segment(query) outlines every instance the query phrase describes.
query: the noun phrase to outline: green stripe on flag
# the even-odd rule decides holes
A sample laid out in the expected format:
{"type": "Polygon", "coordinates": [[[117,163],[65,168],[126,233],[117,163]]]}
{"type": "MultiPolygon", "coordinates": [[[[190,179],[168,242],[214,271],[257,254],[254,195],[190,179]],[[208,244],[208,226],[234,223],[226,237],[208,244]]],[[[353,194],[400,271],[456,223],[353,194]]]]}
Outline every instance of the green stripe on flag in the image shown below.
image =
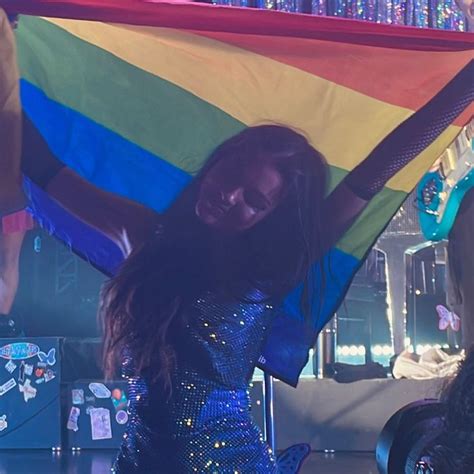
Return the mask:
{"type": "Polygon", "coordinates": [[[405,192],[393,190],[386,188],[373,199],[354,224],[338,243],[337,248],[357,258],[361,259],[384,229],[392,217],[397,211],[407,196],[405,192]]]}
{"type": "Polygon", "coordinates": [[[165,159],[174,165],[190,173],[195,173],[201,166],[208,155],[219,143],[243,129],[245,125],[222,111],[190,93],[160,78],[127,63],[91,44],[85,42],[40,18],[23,17],[17,32],[20,70],[22,77],[43,90],[48,97],[84,115],[141,147],[165,159]]]}

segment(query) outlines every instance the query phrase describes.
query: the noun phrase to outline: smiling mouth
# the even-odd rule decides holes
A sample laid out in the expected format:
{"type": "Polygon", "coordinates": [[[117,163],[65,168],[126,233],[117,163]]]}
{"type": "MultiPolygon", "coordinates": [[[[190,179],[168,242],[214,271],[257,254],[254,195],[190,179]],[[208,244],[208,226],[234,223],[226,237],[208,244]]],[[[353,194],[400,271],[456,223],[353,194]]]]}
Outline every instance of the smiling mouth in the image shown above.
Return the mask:
{"type": "Polygon", "coordinates": [[[198,205],[196,209],[198,216],[199,216],[206,221],[210,218],[213,221],[217,221],[222,219],[226,212],[226,210],[218,204],[213,203],[210,199],[203,199],[200,206],[198,205]]]}
{"type": "Polygon", "coordinates": [[[223,206],[208,199],[206,201],[206,207],[214,214],[218,216],[223,216],[227,211],[227,209],[223,206]]]}

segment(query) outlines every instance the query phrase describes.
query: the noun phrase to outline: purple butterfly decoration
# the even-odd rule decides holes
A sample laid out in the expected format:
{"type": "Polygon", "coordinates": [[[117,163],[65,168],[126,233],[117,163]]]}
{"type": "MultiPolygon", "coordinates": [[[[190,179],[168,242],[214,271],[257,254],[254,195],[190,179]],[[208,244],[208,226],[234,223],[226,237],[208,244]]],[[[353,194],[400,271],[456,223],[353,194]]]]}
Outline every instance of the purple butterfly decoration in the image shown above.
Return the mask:
{"type": "Polygon", "coordinates": [[[440,330],[445,330],[450,327],[453,331],[458,332],[460,328],[460,318],[453,312],[448,310],[445,306],[441,305],[437,305],[436,308],[439,318],[439,322],[438,326],[440,330]]]}

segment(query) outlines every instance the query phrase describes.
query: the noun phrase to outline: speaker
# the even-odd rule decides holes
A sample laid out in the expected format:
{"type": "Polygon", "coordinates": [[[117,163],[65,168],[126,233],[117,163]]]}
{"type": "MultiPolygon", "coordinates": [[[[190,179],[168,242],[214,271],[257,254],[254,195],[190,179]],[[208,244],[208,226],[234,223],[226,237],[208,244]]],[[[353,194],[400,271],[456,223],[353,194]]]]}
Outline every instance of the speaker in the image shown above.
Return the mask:
{"type": "Polygon", "coordinates": [[[23,246],[20,261],[20,283],[13,310],[15,318],[28,336],[81,337],[98,337],[97,311],[100,289],[105,277],[90,265],[83,261],[62,244],[41,229],[35,229],[27,233],[23,246]]]}

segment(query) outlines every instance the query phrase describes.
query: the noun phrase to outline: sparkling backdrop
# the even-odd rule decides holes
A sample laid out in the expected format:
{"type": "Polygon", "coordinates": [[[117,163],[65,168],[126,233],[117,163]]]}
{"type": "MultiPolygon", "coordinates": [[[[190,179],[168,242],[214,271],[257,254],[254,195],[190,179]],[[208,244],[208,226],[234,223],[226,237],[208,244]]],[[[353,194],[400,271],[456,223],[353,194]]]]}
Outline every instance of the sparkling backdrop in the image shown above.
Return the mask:
{"type": "Polygon", "coordinates": [[[465,17],[453,0],[212,0],[215,4],[278,10],[289,12],[309,13],[317,15],[323,15],[336,16],[383,23],[412,26],[426,28],[428,27],[462,31],[466,31],[465,17]]]}

